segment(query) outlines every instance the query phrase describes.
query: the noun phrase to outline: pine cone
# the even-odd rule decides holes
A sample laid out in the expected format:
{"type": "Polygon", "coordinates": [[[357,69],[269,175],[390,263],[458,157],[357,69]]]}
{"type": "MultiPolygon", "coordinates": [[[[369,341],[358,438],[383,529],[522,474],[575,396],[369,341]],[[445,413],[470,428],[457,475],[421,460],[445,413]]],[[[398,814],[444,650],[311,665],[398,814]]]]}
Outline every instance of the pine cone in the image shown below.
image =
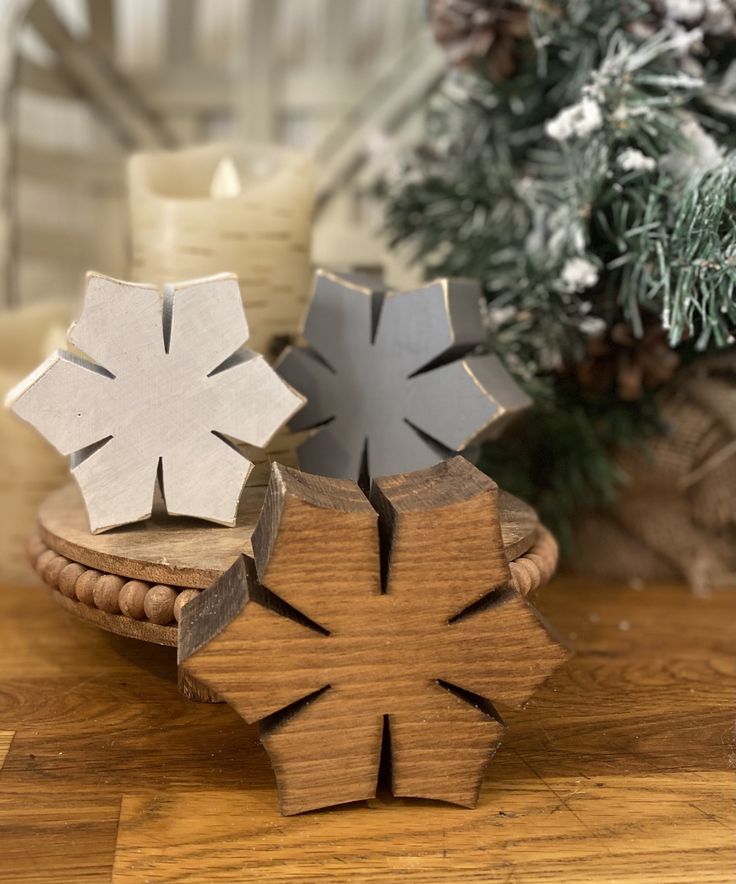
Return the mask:
{"type": "Polygon", "coordinates": [[[432,28],[436,41],[447,51],[451,64],[460,68],[470,66],[476,59],[485,59],[491,78],[497,81],[504,80],[511,76],[516,68],[517,41],[529,36],[528,12],[522,3],[509,0],[432,0],[431,14],[432,28]]]}
{"type": "Polygon", "coordinates": [[[596,393],[602,393],[614,389],[621,400],[630,401],[639,400],[645,391],[658,388],[671,378],[680,362],[679,356],[668,346],[666,333],[656,317],[648,316],[644,318],[644,334],[637,338],[632,328],[626,323],[616,323],[602,336],[591,340],[588,345],[586,358],[575,367],[575,374],[582,387],[596,393]]]}

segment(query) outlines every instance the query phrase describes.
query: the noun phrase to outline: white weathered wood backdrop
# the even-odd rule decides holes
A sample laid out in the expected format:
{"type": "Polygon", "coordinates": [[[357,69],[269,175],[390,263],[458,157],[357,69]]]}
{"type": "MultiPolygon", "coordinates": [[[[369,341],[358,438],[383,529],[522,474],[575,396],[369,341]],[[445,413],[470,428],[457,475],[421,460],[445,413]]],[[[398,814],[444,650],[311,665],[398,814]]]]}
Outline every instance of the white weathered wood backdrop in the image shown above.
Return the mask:
{"type": "MultiPolygon", "coordinates": [[[[444,62],[427,29],[424,0],[105,0],[45,0],[75,39],[52,49],[39,33],[48,27],[48,11],[28,0],[2,0],[0,7],[0,98],[4,110],[0,140],[0,301],[8,305],[80,296],[83,273],[90,268],[125,278],[129,266],[123,161],[132,148],[120,131],[137,131],[135,118],[127,121],[125,99],[91,71],[84,51],[90,40],[103,47],[126,80],[136,87],[182,144],[226,136],[275,141],[314,149],[318,164],[320,193],[331,195],[316,223],[314,261],[339,268],[386,263],[385,246],[375,234],[381,215],[363,195],[366,183],[385,159],[384,132],[407,131],[408,112],[439,78],[444,62]],[[68,71],[81,69],[98,98],[81,97],[68,71]],[[354,175],[366,151],[371,161],[354,175]]],[[[401,276],[401,261],[389,259],[389,277],[401,276]]]]}

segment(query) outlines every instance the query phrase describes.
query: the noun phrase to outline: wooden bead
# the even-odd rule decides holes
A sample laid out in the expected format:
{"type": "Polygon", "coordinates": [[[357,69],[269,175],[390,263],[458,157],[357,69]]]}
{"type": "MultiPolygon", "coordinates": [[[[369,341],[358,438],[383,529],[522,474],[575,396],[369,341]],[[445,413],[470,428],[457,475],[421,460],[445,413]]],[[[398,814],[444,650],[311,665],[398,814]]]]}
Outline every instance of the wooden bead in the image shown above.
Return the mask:
{"type": "Polygon", "coordinates": [[[85,571],[77,580],[75,586],[75,592],[77,599],[81,602],[90,606],[94,606],[94,598],[93,593],[97,580],[103,575],[98,571],[93,569],[85,571]]]}
{"type": "Polygon", "coordinates": [[[119,595],[122,588],[125,583],[124,579],[115,575],[103,575],[95,584],[93,590],[93,598],[95,606],[100,610],[110,614],[120,614],[119,599],[119,595]]]}
{"type": "Polygon", "coordinates": [[[55,587],[58,585],[58,579],[60,574],[64,567],[70,563],[68,559],[63,556],[57,554],[54,558],[50,560],[43,570],[42,577],[44,581],[50,586],[55,587]]]}
{"type": "Polygon", "coordinates": [[[146,595],[144,602],[144,610],[146,615],[151,622],[161,625],[165,625],[171,622],[174,616],[174,605],[177,595],[176,591],[169,586],[159,584],[152,587],[146,595]]]}
{"type": "Polygon", "coordinates": [[[525,569],[531,580],[531,591],[537,588],[541,585],[542,579],[540,571],[536,564],[530,560],[526,555],[520,561],[520,565],[525,569]]]}
{"type": "Polygon", "coordinates": [[[78,563],[70,562],[61,570],[58,579],[58,590],[66,597],[72,599],[76,598],[75,587],[77,581],[81,575],[85,573],[87,569],[78,563]]]}
{"type": "Polygon", "coordinates": [[[553,535],[544,526],[540,526],[539,531],[539,537],[537,545],[539,554],[543,556],[550,564],[553,574],[557,567],[559,556],[559,547],[553,535]]]}
{"type": "Polygon", "coordinates": [[[28,539],[26,543],[26,553],[29,560],[34,565],[39,556],[48,548],[42,539],[39,534],[33,534],[28,539]]]}
{"type": "Polygon", "coordinates": [[[527,595],[532,587],[532,582],[531,577],[523,567],[519,561],[513,561],[509,566],[515,585],[522,595],[527,595]]]}
{"type": "Polygon", "coordinates": [[[136,620],[141,620],[145,618],[144,601],[147,594],[150,588],[148,584],[141,581],[131,580],[124,584],[120,591],[118,601],[121,613],[126,616],[136,620]]]}
{"type": "Polygon", "coordinates": [[[173,611],[175,620],[179,623],[182,607],[195,598],[200,594],[199,590],[191,588],[187,588],[178,593],[175,601],[173,611]]]}
{"type": "Polygon", "coordinates": [[[538,568],[540,575],[541,583],[547,583],[551,577],[552,569],[548,558],[539,554],[535,548],[527,554],[526,558],[538,568]]]}
{"type": "Polygon", "coordinates": [[[37,574],[43,579],[43,575],[46,567],[52,560],[56,558],[58,554],[54,550],[46,549],[37,558],[34,566],[37,574]]]}

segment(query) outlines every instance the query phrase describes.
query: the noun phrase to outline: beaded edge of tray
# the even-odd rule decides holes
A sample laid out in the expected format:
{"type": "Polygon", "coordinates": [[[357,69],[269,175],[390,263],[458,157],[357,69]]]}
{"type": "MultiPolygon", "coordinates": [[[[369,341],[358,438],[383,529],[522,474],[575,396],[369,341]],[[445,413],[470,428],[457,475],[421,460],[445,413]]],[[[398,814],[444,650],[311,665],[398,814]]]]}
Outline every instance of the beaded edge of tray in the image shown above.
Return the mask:
{"type": "MultiPolygon", "coordinates": [[[[33,534],[27,544],[27,556],[37,574],[54,593],[56,600],[69,611],[108,631],[159,644],[175,646],[177,642],[177,626],[183,605],[206,590],[195,588],[150,583],[100,571],[78,563],[58,553],[46,544],[39,534],[33,534]]],[[[551,533],[539,524],[533,544],[526,553],[509,563],[513,586],[525,596],[549,582],[557,566],[558,546],[551,533]]]]}

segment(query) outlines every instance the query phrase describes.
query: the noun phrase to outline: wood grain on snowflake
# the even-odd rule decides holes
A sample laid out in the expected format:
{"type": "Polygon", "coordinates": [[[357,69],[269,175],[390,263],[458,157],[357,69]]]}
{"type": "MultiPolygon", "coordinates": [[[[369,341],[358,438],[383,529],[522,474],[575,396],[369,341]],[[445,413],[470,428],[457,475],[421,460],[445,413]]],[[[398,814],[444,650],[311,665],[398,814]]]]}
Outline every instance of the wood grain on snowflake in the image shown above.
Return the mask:
{"type": "Polygon", "coordinates": [[[374,796],[382,745],[389,739],[394,794],[435,798],[473,807],[483,771],[503,732],[503,707],[519,707],[567,654],[550,636],[525,598],[512,585],[500,533],[497,486],[461,457],[431,468],[374,482],[369,502],[354,482],[309,475],[275,465],[262,514],[253,537],[254,561],[242,555],[213,587],[182,609],[178,659],[187,672],[229,702],[248,722],[261,721],[262,738],[276,771],[282,811],[287,814],[374,796]]]}
{"type": "Polygon", "coordinates": [[[303,402],[302,397],[281,380],[260,355],[242,347],[249,335],[236,278],[228,274],[166,286],[163,296],[158,289],[89,274],[83,312],[69,332],[69,341],[95,362],[59,350],[9,394],[6,404],[47,438],[61,453],[71,455],[72,472],[84,496],[92,532],[149,518],[158,478],[169,514],[192,516],[230,525],[234,523],[238,500],[252,464],[227,441],[231,438],[262,447],[303,402]]]}
{"type": "Polygon", "coordinates": [[[288,349],[276,367],[281,376],[308,398],[308,406],[290,423],[293,430],[315,429],[316,433],[298,448],[301,468],[317,474],[358,480],[363,472],[373,477],[424,468],[499,433],[516,414],[531,403],[494,355],[472,353],[484,340],[479,285],[468,280],[439,280],[409,292],[386,291],[371,280],[318,271],[304,331],[309,347],[288,349]]]}

